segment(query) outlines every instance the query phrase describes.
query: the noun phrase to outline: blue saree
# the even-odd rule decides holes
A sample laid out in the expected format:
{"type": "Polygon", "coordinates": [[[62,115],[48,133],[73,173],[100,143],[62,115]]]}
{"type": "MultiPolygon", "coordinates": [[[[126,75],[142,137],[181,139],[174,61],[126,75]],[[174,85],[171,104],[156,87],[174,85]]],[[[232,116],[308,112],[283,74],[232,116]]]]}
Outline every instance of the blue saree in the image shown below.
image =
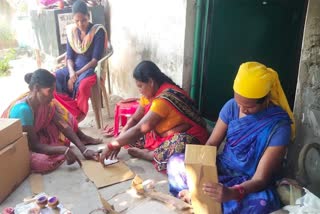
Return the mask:
{"type": "MultiPolygon", "coordinates": [[[[217,156],[218,179],[224,186],[231,187],[237,184],[240,184],[252,178],[255,172],[260,160],[272,137],[278,128],[285,125],[290,126],[291,121],[287,113],[279,107],[273,106],[263,111],[253,115],[249,115],[229,122],[227,132],[226,143],[222,153],[217,156]]],[[[223,209],[223,213],[227,214],[240,213],[269,213],[280,208],[280,202],[274,188],[271,182],[268,187],[262,191],[249,194],[239,202],[232,200],[222,204],[223,209]]],[[[169,160],[168,167],[168,178],[171,192],[175,195],[187,186],[185,172],[181,172],[182,157],[184,160],[184,155],[176,154],[169,160]]]]}
{"type": "MultiPolygon", "coordinates": [[[[279,107],[273,106],[263,111],[253,115],[248,115],[237,120],[230,121],[227,133],[227,140],[223,152],[217,156],[217,164],[218,168],[219,182],[228,187],[240,184],[252,178],[255,172],[260,160],[274,133],[280,126],[286,125],[290,125],[291,121],[287,113],[279,107]]],[[[223,207],[224,213],[269,213],[280,208],[280,202],[271,183],[270,186],[264,190],[259,192],[249,194],[239,203],[236,201],[230,201],[223,203],[223,207]]]]}

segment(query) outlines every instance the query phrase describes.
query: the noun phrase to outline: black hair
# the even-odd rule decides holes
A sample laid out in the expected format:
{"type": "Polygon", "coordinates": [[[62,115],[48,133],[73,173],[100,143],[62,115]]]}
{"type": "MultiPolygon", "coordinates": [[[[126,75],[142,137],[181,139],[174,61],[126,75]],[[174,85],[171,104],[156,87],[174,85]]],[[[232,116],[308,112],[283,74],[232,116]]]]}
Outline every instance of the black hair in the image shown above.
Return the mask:
{"type": "Polygon", "coordinates": [[[175,82],[160,70],[158,66],[154,63],[150,61],[141,61],[136,67],[133,72],[133,78],[141,82],[146,83],[151,79],[156,82],[159,86],[160,87],[163,83],[167,83],[175,85],[179,87],[175,82]]]}
{"type": "Polygon", "coordinates": [[[47,70],[43,69],[38,69],[32,73],[27,73],[24,77],[25,82],[28,83],[30,91],[31,90],[32,90],[35,84],[39,85],[42,88],[51,87],[54,85],[55,81],[55,76],[47,70]]]}
{"type": "Polygon", "coordinates": [[[81,0],[77,0],[77,1],[73,3],[72,7],[72,11],[73,15],[77,13],[81,13],[85,15],[89,15],[88,8],[85,2],[81,0]]]}
{"type": "Polygon", "coordinates": [[[258,104],[262,104],[266,99],[268,96],[268,95],[265,96],[261,98],[258,98],[256,103],[258,104]]]}

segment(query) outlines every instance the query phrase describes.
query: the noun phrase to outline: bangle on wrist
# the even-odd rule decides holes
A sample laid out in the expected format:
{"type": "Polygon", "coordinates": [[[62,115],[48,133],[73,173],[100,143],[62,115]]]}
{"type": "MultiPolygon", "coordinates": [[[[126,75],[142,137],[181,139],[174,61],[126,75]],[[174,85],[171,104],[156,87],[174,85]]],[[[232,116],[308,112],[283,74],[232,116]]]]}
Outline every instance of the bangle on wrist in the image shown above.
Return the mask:
{"type": "Polygon", "coordinates": [[[71,147],[67,147],[67,148],[64,153],[64,156],[66,156],[70,148],[71,147]]]}
{"type": "Polygon", "coordinates": [[[90,148],[86,148],[82,153],[84,156],[85,154],[89,149],[90,148]]]}
{"type": "Polygon", "coordinates": [[[244,187],[240,185],[234,185],[232,188],[238,191],[239,197],[238,195],[237,201],[240,202],[245,196],[246,195],[246,191],[244,187]]]}
{"type": "Polygon", "coordinates": [[[109,150],[115,150],[116,148],[110,143],[108,143],[107,146],[109,150]]]}
{"type": "Polygon", "coordinates": [[[112,143],[114,142],[111,142],[107,144],[107,148],[110,150],[115,150],[121,147],[119,146],[121,145],[114,145],[116,144],[114,143],[119,144],[116,142],[112,143]]]}

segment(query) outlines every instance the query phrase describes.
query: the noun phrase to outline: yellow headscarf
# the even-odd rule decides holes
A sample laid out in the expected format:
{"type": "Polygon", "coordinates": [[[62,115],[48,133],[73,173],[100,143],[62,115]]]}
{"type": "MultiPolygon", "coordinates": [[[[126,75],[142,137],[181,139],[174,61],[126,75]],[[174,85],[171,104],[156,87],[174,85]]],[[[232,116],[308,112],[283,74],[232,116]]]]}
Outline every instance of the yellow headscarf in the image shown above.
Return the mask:
{"type": "Polygon", "coordinates": [[[233,88],[236,93],[246,98],[258,99],[263,97],[270,93],[270,101],[274,104],[279,106],[287,112],[292,121],[291,130],[291,140],[295,139],[295,126],[293,114],[291,110],[281,85],[277,72],[270,68],[268,68],[264,65],[260,63],[256,62],[247,62],[242,64],[241,64],[234,82],[233,88]]]}

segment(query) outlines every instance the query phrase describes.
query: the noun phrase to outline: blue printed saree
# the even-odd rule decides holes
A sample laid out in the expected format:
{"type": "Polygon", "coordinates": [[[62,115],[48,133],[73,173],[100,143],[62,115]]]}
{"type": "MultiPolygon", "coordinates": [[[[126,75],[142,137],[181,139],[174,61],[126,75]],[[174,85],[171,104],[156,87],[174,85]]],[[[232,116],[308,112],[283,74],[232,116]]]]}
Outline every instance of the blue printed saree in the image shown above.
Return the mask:
{"type": "MultiPolygon", "coordinates": [[[[249,115],[229,122],[227,132],[226,143],[222,153],[217,156],[218,180],[225,186],[230,187],[244,182],[251,179],[254,175],[260,160],[265,150],[268,146],[273,133],[281,126],[286,125],[290,125],[291,121],[287,113],[279,107],[273,106],[253,115],[249,115]]],[[[270,185],[262,191],[249,194],[239,202],[232,200],[222,204],[224,214],[242,213],[244,214],[251,213],[269,213],[280,208],[280,202],[274,188],[271,182],[270,185]]],[[[170,188],[170,192],[176,196],[178,192],[183,189],[187,189],[187,181],[185,171],[183,164],[184,154],[175,154],[169,161],[167,170],[170,188]]]]}
{"type": "MultiPolygon", "coordinates": [[[[253,115],[248,115],[240,119],[231,121],[228,126],[227,139],[223,152],[217,156],[217,164],[218,168],[219,182],[228,187],[240,184],[252,178],[255,172],[261,158],[265,150],[268,146],[273,133],[282,125],[289,125],[291,121],[287,113],[277,106],[273,106],[263,111],[253,115]]],[[[224,213],[269,213],[279,208],[280,204],[279,200],[271,183],[270,186],[262,191],[249,194],[239,203],[236,201],[230,201],[223,203],[223,207],[224,213]]]]}

